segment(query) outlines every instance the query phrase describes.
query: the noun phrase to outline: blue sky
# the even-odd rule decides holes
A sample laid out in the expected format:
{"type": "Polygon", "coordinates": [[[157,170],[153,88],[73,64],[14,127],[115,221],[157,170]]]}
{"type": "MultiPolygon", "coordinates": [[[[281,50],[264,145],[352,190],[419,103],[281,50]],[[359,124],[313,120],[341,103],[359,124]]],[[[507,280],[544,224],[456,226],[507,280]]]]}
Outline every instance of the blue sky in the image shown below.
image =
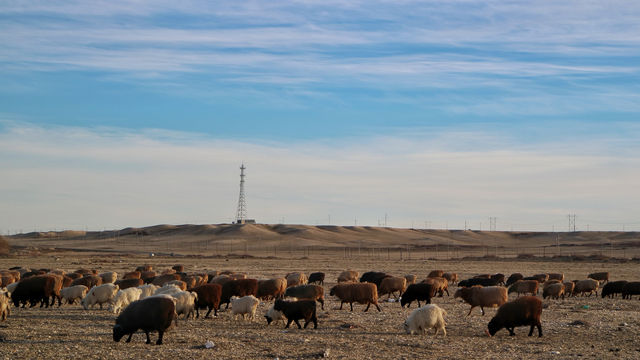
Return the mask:
{"type": "Polygon", "coordinates": [[[638,176],[640,120],[640,4],[626,1],[341,1],[242,2],[0,1],[0,164],[7,175],[1,186],[0,231],[64,228],[113,228],[164,223],[214,223],[231,221],[237,200],[237,168],[242,161],[247,162],[249,214],[262,222],[320,223],[375,225],[387,214],[392,226],[463,227],[465,220],[476,229],[491,216],[498,217],[498,229],[546,230],[566,228],[566,215],[576,213],[579,227],[605,230],[640,229],[638,176]]]}

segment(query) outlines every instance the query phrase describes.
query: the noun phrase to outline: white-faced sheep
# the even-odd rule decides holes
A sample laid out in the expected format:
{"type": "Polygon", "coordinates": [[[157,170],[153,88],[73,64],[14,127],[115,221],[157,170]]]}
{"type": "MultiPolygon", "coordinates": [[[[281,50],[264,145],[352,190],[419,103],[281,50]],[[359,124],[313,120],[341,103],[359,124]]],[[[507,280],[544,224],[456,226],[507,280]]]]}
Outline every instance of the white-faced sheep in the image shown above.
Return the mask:
{"type": "Polygon", "coordinates": [[[243,321],[245,318],[245,314],[249,314],[248,318],[253,321],[257,307],[260,302],[254,295],[249,295],[238,298],[233,296],[231,299],[232,312],[234,319],[237,319],[238,315],[242,315],[243,321]]]}
{"type": "Polygon", "coordinates": [[[341,272],[338,277],[337,280],[338,283],[343,282],[358,282],[359,272],[354,270],[348,270],[341,272]]]}
{"type": "Polygon", "coordinates": [[[330,295],[338,297],[341,302],[340,308],[341,310],[344,303],[349,303],[352,311],[353,311],[353,303],[356,302],[362,304],[368,304],[364,312],[368,311],[371,304],[375,305],[378,311],[382,311],[378,304],[378,297],[376,284],[370,283],[342,283],[334,286],[330,291],[330,295]]]}
{"type": "Polygon", "coordinates": [[[378,289],[378,296],[381,297],[385,294],[388,294],[388,300],[392,294],[398,300],[400,296],[405,290],[407,285],[407,279],[403,277],[395,277],[387,277],[382,280],[379,288],[378,289]],[[393,293],[397,292],[397,296],[393,293]]]}
{"type": "Polygon", "coordinates": [[[74,304],[76,300],[80,300],[85,297],[89,289],[83,285],[69,286],[71,287],[62,288],[60,292],[61,298],[65,300],[69,304],[74,304]]]}
{"type": "Polygon", "coordinates": [[[434,304],[429,304],[412,311],[408,318],[404,321],[404,328],[407,334],[426,334],[427,329],[435,329],[435,334],[436,336],[441,329],[443,336],[446,336],[445,322],[444,317],[446,315],[446,311],[434,304]]]}
{"type": "Polygon", "coordinates": [[[138,288],[128,288],[123,290],[119,290],[114,297],[109,308],[109,310],[115,314],[119,313],[123,309],[127,307],[132,302],[140,299],[140,297],[142,290],[138,288]]]}
{"type": "Polygon", "coordinates": [[[104,284],[91,288],[85,297],[83,298],[81,302],[84,309],[87,310],[97,304],[99,305],[101,310],[103,304],[111,302],[114,297],[119,289],[117,285],[111,284],[104,284]]]}
{"type": "Polygon", "coordinates": [[[141,285],[137,287],[137,288],[141,290],[140,300],[150,296],[154,295],[154,294],[159,288],[158,286],[151,284],[144,284],[146,285],[141,285]]]}
{"type": "Polygon", "coordinates": [[[473,308],[479,305],[483,316],[485,314],[484,307],[495,307],[500,306],[507,302],[508,298],[507,289],[503,287],[497,286],[484,287],[474,286],[475,287],[463,288],[459,288],[454,295],[454,299],[459,297],[472,306],[467,316],[471,314],[473,308]]]}

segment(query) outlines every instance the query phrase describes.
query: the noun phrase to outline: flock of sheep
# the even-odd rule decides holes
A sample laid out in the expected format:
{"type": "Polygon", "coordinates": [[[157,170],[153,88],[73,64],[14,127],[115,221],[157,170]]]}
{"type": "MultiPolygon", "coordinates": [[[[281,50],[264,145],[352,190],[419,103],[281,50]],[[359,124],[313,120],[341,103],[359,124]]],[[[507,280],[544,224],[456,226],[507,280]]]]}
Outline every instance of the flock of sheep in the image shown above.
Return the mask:
{"type": "MultiPolygon", "coordinates": [[[[253,319],[260,301],[274,301],[264,316],[268,324],[285,320],[287,329],[293,321],[300,329],[311,324],[317,329],[316,302],[324,309],[324,273],[316,272],[307,277],[303,272],[292,272],[281,278],[261,280],[247,278],[245,274],[226,272],[185,273],[182,264],[158,273],[146,265],[124,274],[120,280],[117,273],[112,271],[100,273],[94,270],[81,269],[68,273],[64,271],[47,269],[31,270],[18,267],[0,271],[0,320],[5,321],[10,313],[10,302],[16,307],[35,306],[48,307],[58,303],[75,304],[78,300],[84,309],[106,305],[111,313],[118,314],[113,329],[113,340],[118,341],[127,334],[127,343],[135,332],[142,330],[146,335],[146,342],[151,343],[149,332],[158,331],[157,345],[162,344],[164,332],[182,315],[186,319],[200,316],[200,309],[208,309],[204,317],[216,316],[222,305],[231,306],[231,316],[253,319]]],[[[458,288],[454,295],[470,305],[469,316],[475,307],[480,307],[483,316],[485,307],[498,307],[498,311],[487,325],[486,334],[492,336],[503,327],[513,336],[515,326],[530,326],[529,337],[537,327],[538,335],[542,336],[541,315],[543,302],[537,296],[541,287],[543,298],[559,299],[568,296],[597,294],[601,283],[605,283],[601,291],[602,298],[622,294],[623,299],[640,294],[640,282],[615,281],[609,282],[609,272],[589,274],[586,280],[565,281],[563,273],[538,274],[528,277],[515,273],[507,278],[502,274],[485,274],[459,281],[457,274],[437,270],[431,271],[425,279],[419,282],[414,274],[397,277],[381,272],[370,271],[360,275],[358,271],[348,270],[341,272],[329,293],[340,301],[340,310],[347,302],[352,312],[354,303],[366,305],[365,312],[373,305],[382,312],[377,300],[384,295],[394,296],[403,308],[416,301],[419,307],[412,311],[404,322],[405,332],[422,334],[431,329],[446,336],[445,310],[430,302],[433,297],[449,295],[448,286],[457,284],[458,288]],[[517,298],[509,303],[508,298],[509,293],[517,293],[517,298]]]]}

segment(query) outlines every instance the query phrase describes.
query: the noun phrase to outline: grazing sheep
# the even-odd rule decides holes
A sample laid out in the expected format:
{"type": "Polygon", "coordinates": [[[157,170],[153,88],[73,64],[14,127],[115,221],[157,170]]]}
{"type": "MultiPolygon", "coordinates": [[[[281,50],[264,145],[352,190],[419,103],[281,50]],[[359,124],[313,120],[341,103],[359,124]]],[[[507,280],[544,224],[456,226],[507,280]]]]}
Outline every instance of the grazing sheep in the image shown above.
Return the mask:
{"type": "Polygon", "coordinates": [[[515,335],[514,328],[520,326],[530,326],[529,336],[532,336],[534,327],[538,328],[539,337],[542,337],[542,332],[541,323],[542,301],[538,298],[534,296],[524,296],[513,301],[505,303],[500,307],[495,315],[488,324],[488,328],[485,331],[488,336],[493,336],[498,331],[503,328],[507,329],[512,337],[515,335]]]}
{"type": "Polygon", "coordinates": [[[359,280],[357,280],[359,276],[359,272],[354,270],[347,270],[341,272],[338,277],[337,280],[338,283],[343,282],[356,282],[359,280]]]}
{"type": "Polygon", "coordinates": [[[625,299],[631,299],[633,295],[640,295],[640,282],[636,281],[632,282],[629,282],[625,285],[624,286],[622,292],[622,298],[625,299]]]}
{"type": "Polygon", "coordinates": [[[123,289],[119,290],[114,297],[108,310],[115,314],[119,313],[122,309],[127,307],[132,302],[140,299],[140,295],[142,294],[142,290],[136,287],[134,287],[121,290],[123,289]]]}
{"type": "Polygon", "coordinates": [[[456,273],[450,273],[446,272],[448,273],[444,273],[442,277],[446,279],[450,284],[455,285],[458,281],[458,274],[456,273]]]}
{"type": "Polygon", "coordinates": [[[408,287],[408,285],[416,283],[417,277],[415,274],[408,274],[403,277],[406,279],[406,284],[408,287]]]}
{"type": "Polygon", "coordinates": [[[291,287],[287,288],[284,297],[294,297],[298,299],[312,300],[317,301],[321,303],[321,307],[324,311],[324,288],[321,286],[313,284],[303,285],[291,287]]]}
{"type": "Polygon", "coordinates": [[[274,278],[276,279],[260,280],[258,282],[258,289],[256,297],[263,300],[269,300],[271,299],[282,298],[287,288],[287,282],[285,278],[274,278]]]}
{"type": "Polygon", "coordinates": [[[514,273],[510,275],[505,284],[505,286],[509,287],[509,286],[513,284],[519,280],[523,280],[524,278],[524,276],[520,273],[514,273]]]}
{"type": "Polygon", "coordinates": [[[152,297],[134,301],[117,317],[115,325],[113,329],[113,339],[117,342],[125,335],[129,335],[126,341],[127,343],[131,341],[132,336],[138,329],[142,329],[145,333],[147,338],[146,343],[151,344],[149,332],[154,331],[158,331],[159,335],[156,344],[161,346],[163,339],[163,335],[171,326],[174,321],[177,317],[174,300],[166,297],[152,297]]]}
{"type": "Polygon", "coordinates": [[[375,284],[369,283],[340,283],[331,288],[330,293],[331,296],[335,296],[339,298],[341,302],[340,309],[341,310],[344,303],[349,303],[352,311],[353,311],[353,303],[356,302],[360,304],[368,304],[364,312],[368,311],[371,304],[375,305],[379,312],[381,309],[378,304],[377,288],[375,284]]]}
{"type": "Polygon", "coordinates": [[[448,291],[448,282],[445,278],[441,277],[432,277],[426,279],[421,282],[424,283],[429,283],[433,285],[435,289],[435,291],[440,295],[438,296],[443,297],[443,293],[446,292],[448,297],[450,295],[448,291]]]}
{"type": "Polygon", "coordinates": [[[76,285],[68,287],[61,289],[60,294],[62,299],[66,300],[67,304],[74,304],[76,300],[81,300],[86,294],[89,289],[83,285],[76,285]]]}
{"type": "Polygon", "coordinates": [[[325,277],[325,273],[323,272],[315,272],[310,274],[308,280],[308,284],[315,283],[320,284],[318,285],[323,285],[325,277]]]}
{"type": "Polygon", "coordinates": [[[175,309],[178,316],[184,313],[185,317],[183,318],[187,319],[191,316],[195,316],[195,308],[197,300],[197,292],[181,291],[169,294],[176,300],[176,307],[175,309]]]}
{"type": "Polygon", "coordinates": [[[264,316],[266,318],[267,324],[268,325],[269,325],[273,322],[275,322],[282,321],[283,323],[286,318],[282,312],[280,311],[275,310],[274,307],[276,305],[272,305],[266,312],[264,316]]]}
{"type": "Polygon", "coordinates": [[[7,293],[5,292],[0,292],[0,321],[4,322],[10,314],[10,306],[9,297],[7,293]]]}
{"type": "Polygon", "coordinates": [[[444,271],[442,270],[432,270],[428,275],[427,277],[429,278],[434,277],[443,277],[444,271]]]}
{"type": "Polygon", "coordinates": [[[436,336],[441,329],[444,337],[446,334],[444,315],[446,315],[446,311],[434,304],[429,304],[413,310],[404,323],[404,328],[407,334],[426,334],[427,329],[434,329],[436,336]]]}
{"type": "Polygon", "coordinates": [[[608,297],[613,298],[617,294],[622,294],[624,286],[628,283],[628,281],[622,280],[621,281],[617,281],[607,282],[602,288],[601,293],[601,297],[603,298],[608,297]]]}
{"type": "Polygon", "coordinates": [[[287,287],[288,287],[307,284],[308,280],[305,274],[301,272],[293,272],[291,273],[287,273],[285,277],[287,281],[287,287]]]}
{"type": "Polygon", "coordinates": [[[300,318],[305,320],[304,328],[306,328],[310,322],[314,322],[314,329],[318,328],[317,327],[316,306],[316,302],[311,300],[289,301],[281,300],[277,300],[274,304],[274,310],[282,312],[287,319],[287,323],[285,329],[289,327],[292,321],[294,321],[300,330],[302,327],[299,322],[300,318]]]}
{"type": "Polygon", "coordinates": [[[110,303],[113,299],[119,289],[118,285],[112,284],[103,284],[90,289],[85,297],[80,301],[84,309],[87,310],[97,304],[99,305],[101,310],[104,303],[110,303]]]}
{"type": "Polygon", "coordinates": [[[144,281],[140,278],[130,278],[126,279],[118,280],[114,284],[118,285],[121,290],[134,287],[138,287],[144,284],[144,281]]]}
{"type": "Polygon", "coordinates": [[[227,304],[225,308],[226,310],[229,305],[231,297],[234,296],[240,297],[250,295],[256,295],[258,287],[258,281],[255,279],[239,279],[237,280],[232,280],[226,283],[222,287],[222,291],[220,300],[220,304],[227,304]]]}
{"type": "Polygon", "coordinates": [[[382,272],[376,272],[370,271],[372,272],[365,272],[361,277],[359,281],[362,283],[365,282],[373,283],[374,284],[378,287],[380,286],[381,282],[384,278],[392,276],[382,272]]]}
{"type": "Polygon", "coordinates": [[[199,316],[199,309],[202,308],[207,307],[208,311],[205,316],[205,319],[209,317],[211,310],[214,310],[214,316],[217,316],[217,312],[219,308],[221,299],[222,287],[218,284],[205,284],[200,286],[199,286],[192,289],[193,292],[197,293],[196,308],[196,318],[200,317],[199,316]]]}
{"type": "Polygon", "coordinates": [[[548,276],[548,280],[558,280],[561,282],[565,281],[564,280],[564,274],[562,273],[549,273],[548,276]]]}
{"type": "Polygon", "coordinates": [[[483,316],[485,314],[484,307],[497,307],[502,305],[507,302],[508,298],[507,289],[499,286],[483,287],[475,286],[468,288],[459,288],[454,295],[454,299],[459,297],[472,306],[467,316],[469,316],[475,306],[480,306],[482,314],[483,316]]]}
{"type": "Polygon", "coordinates": [[[469,279],[463,280],[458,283],[459,288],[460,287],[470,287],[478,285],[485,286],[483,287],[492,286],[496,286],[500,283],[497,280],[489,278],[471,278],[469,279]]]}
{"type": "Polygon", "coordinates": [[[99,274],[98,276],[102,278],[102,282],[103,284],[110,283],[115,283],[115,280],[116,282],[118,276],[117,272],[111,271],[107,272],[104,272],[99,274]]]}
{"type": "Polygon", "coordinates": [[[598,272],[596,273],[592,273],[587,276],[588,278],[603,282],[605,283],[608,282],[609,278],[609,272],[598,272]]]}
{"type": "Polygon", "coordinates": [[[537,280],[520,280],[515,283],[509,287],[508,293],[516,292],[518,297],[522,294],[530,293],[533,297],[537,294],[539,289],[539,285],[537,280]]]}
{"type": "Polygon", "coordinates": [[[431,283],[426,283],[410,284],[402,295],[400,301],[402,307],[406,305],[410,306],[413,301],[417,301],[420,308],[420,301],[425,301],[427,305],[431,303],[431,298],[435,296],[436,289],[431,283]]]}
{"type": "Polygon", "coordinates": [[[402,277],[386,277],[381,281],[381,285],[378,289],[378,297],[382,297],[384,294],[388,294],[388,300],[392,294],[397,298],[395,299],[399,299],[400,295],[404,292],[406,288],[407,282],[406,278],[402,277]],[[393,293],[398,292],[397,296],[393,293]]]}
{"type": "Polygon", "coordinates": [[[553,283],[547,284],[546,282],[543,288],[543,299],[546,299],[548,297],[552,298],[557,300],[561,296],[564,300],[565,294],[564,284],[563,284],[559,282],[557,283],[553,283]]]}
{"type": "Polygon", "coordinates": [[[598,280],[590,279],[585,280],[579,280],[575,281],[575,286],[573,292],[574,297],[578,294],[586,295],[584,293],[589,293],[589,297],[595,292],[596,297],[599,284],[598,280]]]}
{"type": "Polygon", "coordinates": [[[158,286],[151,284],[145,284],[137,287],[137,288],[141,290],[140,298],[138,299],[143,299],[150,296],[154,295],[155,291],[156,291],[160,288],[158,286]]]}
{"type": "Polygon", "coordinates": [[[252,295],[248,295],[240,298],[235,297],[231,298],[232,314],[235,320],[239,314],[241,315],[243,320],[245,319],[245,314],[249,314],[249,319],[253,321],[257,307],[260,302],[256,297],[252,295]]]}
{"type": "Polygon", "coordinates": [[[575,283],[573,282],[563,282],[564,287],[566,296],[573,296],[573,294],[575,287],[575,283]]]}
{"type": "Polygon", "coordinates": [[[36,275],[21,279],[20,283],[19,281],[11,293],[11,297],[15,307],[19,307],[21,303],[23,308],[25,307],[27,302],[29,302],[31,307],[35,306],[38,302],[41,302],[41,307],[44,305],[49,306],[49,300],[55,287],[56,278],[52,276],[40,275],[36,275]]]}

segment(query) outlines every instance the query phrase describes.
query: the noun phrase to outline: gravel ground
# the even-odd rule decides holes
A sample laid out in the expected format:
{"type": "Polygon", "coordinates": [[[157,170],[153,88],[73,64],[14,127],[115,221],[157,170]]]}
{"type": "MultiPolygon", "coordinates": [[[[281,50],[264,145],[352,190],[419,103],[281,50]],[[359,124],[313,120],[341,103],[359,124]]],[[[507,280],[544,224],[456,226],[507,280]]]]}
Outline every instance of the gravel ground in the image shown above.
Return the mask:
{"type": "MultiPolygon", "coordinates": [[[[636,263],[577,263],[505,261],[404,261],[329,259],[254,259],[132,257],[128,256],[51,253],[33,257],[23,256],[0,259],[0,269],[15,266],[58,268],[70,271],[82,267],[123,272],[142,264],[154,264],[154,269],[161,270],[178,263],[184,264],[187,272],[208,269],[240,271],[256,278],[282,276],[289,271],[300,270],[305,272],[324,271],[327,275],[324,287],[327,300],[324,311],[318,307],[319,329],[285,329],[282,324],[267,326],[262,315],[270,303],[260,304],[257,318],[252,321],[234,321],[229,311],[220,312],[218,318],[179,320],[178,326],[166,333],[163,346],[146,345],[144,333],[137,333],[129,344],[112,341],[112,328],[115,316],[107,311],[97,309],[85,311],[78,304],[49,308],[11,309],[12,313],[6,322],[0,324],[0,359],[85,359],[104,358],[127,359],[189,358],[268,359],[333,358],[356,359],[406,359],[430,357],[460,359],[562,359],[593,358],[640,359],[640,301],[591,297],[568,298],[564,300],[544,301],[546,307],[542,312],[543,337],[527,337],[528,328],[516,328],[516,337],[510,337],[505,329],[489,339],[483,332],[496,309],[489,309],[484,317],[478,308],[467,318],[468,306],[453,297],[455,286],[450,289],[451,295],[432,301],[447,311],[447,337],[429,335],[406,335],[401,325],[412,309],[401,309],[398,303],[383,302],[381,313],[372,308],[365,314],[363,305],[354,305],[354,311],[338,310],[340,303],[327,295],[339,272],[348,268],[360,271],[381,270],[398,276],[413,273],[421,280],[432,268],[458,272],[462,279],[481,273],[504,273],[521,272],[527,275],[542,272],[564,272],[567,279],[584,279],[589,272],[604,270],[611,272],[612,279],[640,280],[640,269],[636,263]],[[208,339],[214,343],[214,348],[204,348],[208,339]]],[[[158,334],[151,334],[154,342],[158,334]]]]}

